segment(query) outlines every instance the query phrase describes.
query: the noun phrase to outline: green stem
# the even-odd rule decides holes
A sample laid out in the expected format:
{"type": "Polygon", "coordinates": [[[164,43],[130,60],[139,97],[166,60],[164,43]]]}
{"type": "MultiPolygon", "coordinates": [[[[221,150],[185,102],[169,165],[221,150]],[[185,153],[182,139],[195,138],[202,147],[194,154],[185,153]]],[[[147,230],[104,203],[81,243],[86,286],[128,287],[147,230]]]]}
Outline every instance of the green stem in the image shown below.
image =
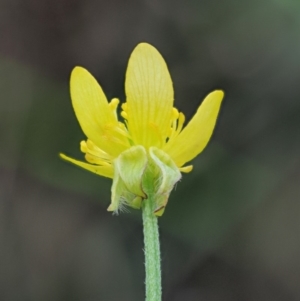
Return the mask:
{"type": "Polygon", "coordinates": [[[145,263],[146,277],[145,283],[146,287],[146,301],[161,301],[161,267],[160,250],[159,235],[157,218],[154,214],[155,201],[153,196],[148,195],[148,199],[143,201],[143,218],[144,240],[145,263]]]}

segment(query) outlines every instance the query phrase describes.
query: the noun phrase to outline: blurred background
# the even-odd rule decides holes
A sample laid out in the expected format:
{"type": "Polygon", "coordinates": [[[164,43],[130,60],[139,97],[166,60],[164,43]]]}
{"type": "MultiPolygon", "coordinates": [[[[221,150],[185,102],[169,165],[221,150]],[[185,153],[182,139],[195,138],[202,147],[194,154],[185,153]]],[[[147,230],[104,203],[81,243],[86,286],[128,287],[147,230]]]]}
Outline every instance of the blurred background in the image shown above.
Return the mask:
{"type": "Polygon", "coordinates": [[[87,172],[60,160],[57,153],[62,152],[80,159],[79,142],[85,138],[74,115],[69,96],[69,77],[73,66],[80,65],[91,71],[101,84],[108,98],[118,97],[124,102],[124,78],[129,54],[138,43],[144,41],[153,44],[166,59],[174,82],[176,105],[190,119],[205,95],[216,88],[225,90],[226,95],[213,139],[202,155],[193,161],[194,171],[186,175],[172,193],[164,216],[159,219],[161,236],[164,301],[300,300],[300,187],[300,139],[300,2],[296,0],[255,0],[251,1],[191,0],[184,1],[134,0],[125,1],[69,0],[0,0],[0,278],[0,300],[11,301],[123,300],[124,301],[144,300],[144,267],[141,216],[139,211],[113,216],[105,210],[109,204],[111,181],[87,172]]]}

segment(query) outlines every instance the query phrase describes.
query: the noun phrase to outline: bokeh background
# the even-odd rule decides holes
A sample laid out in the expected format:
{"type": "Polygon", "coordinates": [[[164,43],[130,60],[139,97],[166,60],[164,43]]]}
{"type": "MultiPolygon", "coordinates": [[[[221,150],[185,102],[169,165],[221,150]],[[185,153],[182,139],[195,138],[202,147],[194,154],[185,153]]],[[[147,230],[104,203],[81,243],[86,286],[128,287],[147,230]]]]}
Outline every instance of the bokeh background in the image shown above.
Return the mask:
{"type": "Polygon", "coordinates": [[[96,176],[60,160],[57,154],[62,151],[80,159],[79,143],[84,137],[72,110],[69,93],[69,78],[72,68],[77,65],[84,66],[96,76],[109,98],[118,97],[124,102],[124,76],[129,55],[138,42],[146,41],[154,45],[166,59],[174,82],[176,105],[190,119],[206,94],[216,88],[224,89],[226,95],[213,139],[203,154],[193,161],[195,171],[185,176],[172,194],[164,216],[159,220],[162,246],[163,292],[165,301],[300,300],[300,155],[300,2],[296,0],[255,0],[251,1],[215,0],[160,1],[156,0],[101,1],[93,0],[0,0],[0,260],[0,300],[11,301],[123,300],[124,301],[144,300],[144,274],[141,212],[124,213],[113,217],[106,209],[110,201],[110,180],[96,176]]]}

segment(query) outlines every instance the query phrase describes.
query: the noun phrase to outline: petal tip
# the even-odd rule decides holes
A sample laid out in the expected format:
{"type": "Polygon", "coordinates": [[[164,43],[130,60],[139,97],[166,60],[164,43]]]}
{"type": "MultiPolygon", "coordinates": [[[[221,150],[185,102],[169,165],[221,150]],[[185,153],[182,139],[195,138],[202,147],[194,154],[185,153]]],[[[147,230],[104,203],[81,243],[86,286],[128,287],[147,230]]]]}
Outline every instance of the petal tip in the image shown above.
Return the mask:
{"type": "Polygon", "coordinates": [[[157,56],[161,57],[161,55],[159,51],[152,45],[148,43],[144,42],[141,42],[135,47],[131,55],[135,55],[136,54],[145,56],[150,55],[159,55],[157,56]]]}
{"type": "Polygon", "coordinates": [[[76,77],[80,76],[84,74],[89,74],[89,72],[84,68],[80,66],[76,66],[76,68],[75,66],[71,72],[71,80],[75,78],[76,77]]]}
{"type": "Polygon", "coordinates": [[[217,106],[220,106],[223,100],[224,96],[224,91],[222,90],[215,90],[211,92],[205,97],[203,103],[214,103],[219,105],[217,106]]]}
{"type": "Polygon", "coordinates": [[[225,94],[223,90],[216,90],[210,93],[212,94],[216,97],[218,97],[222,102],[223,99],[225,94]]]}
{"type": "Polygon", "coordinates": [[[151,49],[155,49],[156,51],[156,48],[150,44],[146,42],[142,42],[138,44],[135,48],[136,49],[148,49],[146,48],[151,49]]]}

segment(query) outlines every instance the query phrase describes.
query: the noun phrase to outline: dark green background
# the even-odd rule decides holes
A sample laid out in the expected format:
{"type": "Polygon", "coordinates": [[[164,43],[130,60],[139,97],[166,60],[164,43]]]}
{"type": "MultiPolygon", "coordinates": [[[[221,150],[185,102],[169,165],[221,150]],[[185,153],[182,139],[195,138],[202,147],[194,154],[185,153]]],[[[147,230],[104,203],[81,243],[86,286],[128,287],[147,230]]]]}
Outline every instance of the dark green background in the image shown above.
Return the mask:
{"type": "Polygon", "coordinates": [[[153,44],[166,59],[174,82],[176,106],[190,118],[206,94],[217,88],[225,90],[225,98],[212,141],[201,156],[195,159],[193,172],[184,176],[171,195],[165,214],[159,219],[162,245],[163,293],[165,301],[300,300],[300,156],[300,2],[296,0],[235,1],[207,0],[168,1],[150,0],[140,1],[52,0],[0,0],[0,301],[144,300],[144,267],[141,216],[139,211],[113,216],[105,211],[110,201],[110,180],[96,176],[60,160],[57,154],[62,151],[80,159],[79,143],[84,137],[74,115],[69,96],[69,76],[74,65],[84,66],[96,76],[109,98],[118,97],[124,102],[124,76],[129,55],[137,43],[144,41],[153,44]]]}

